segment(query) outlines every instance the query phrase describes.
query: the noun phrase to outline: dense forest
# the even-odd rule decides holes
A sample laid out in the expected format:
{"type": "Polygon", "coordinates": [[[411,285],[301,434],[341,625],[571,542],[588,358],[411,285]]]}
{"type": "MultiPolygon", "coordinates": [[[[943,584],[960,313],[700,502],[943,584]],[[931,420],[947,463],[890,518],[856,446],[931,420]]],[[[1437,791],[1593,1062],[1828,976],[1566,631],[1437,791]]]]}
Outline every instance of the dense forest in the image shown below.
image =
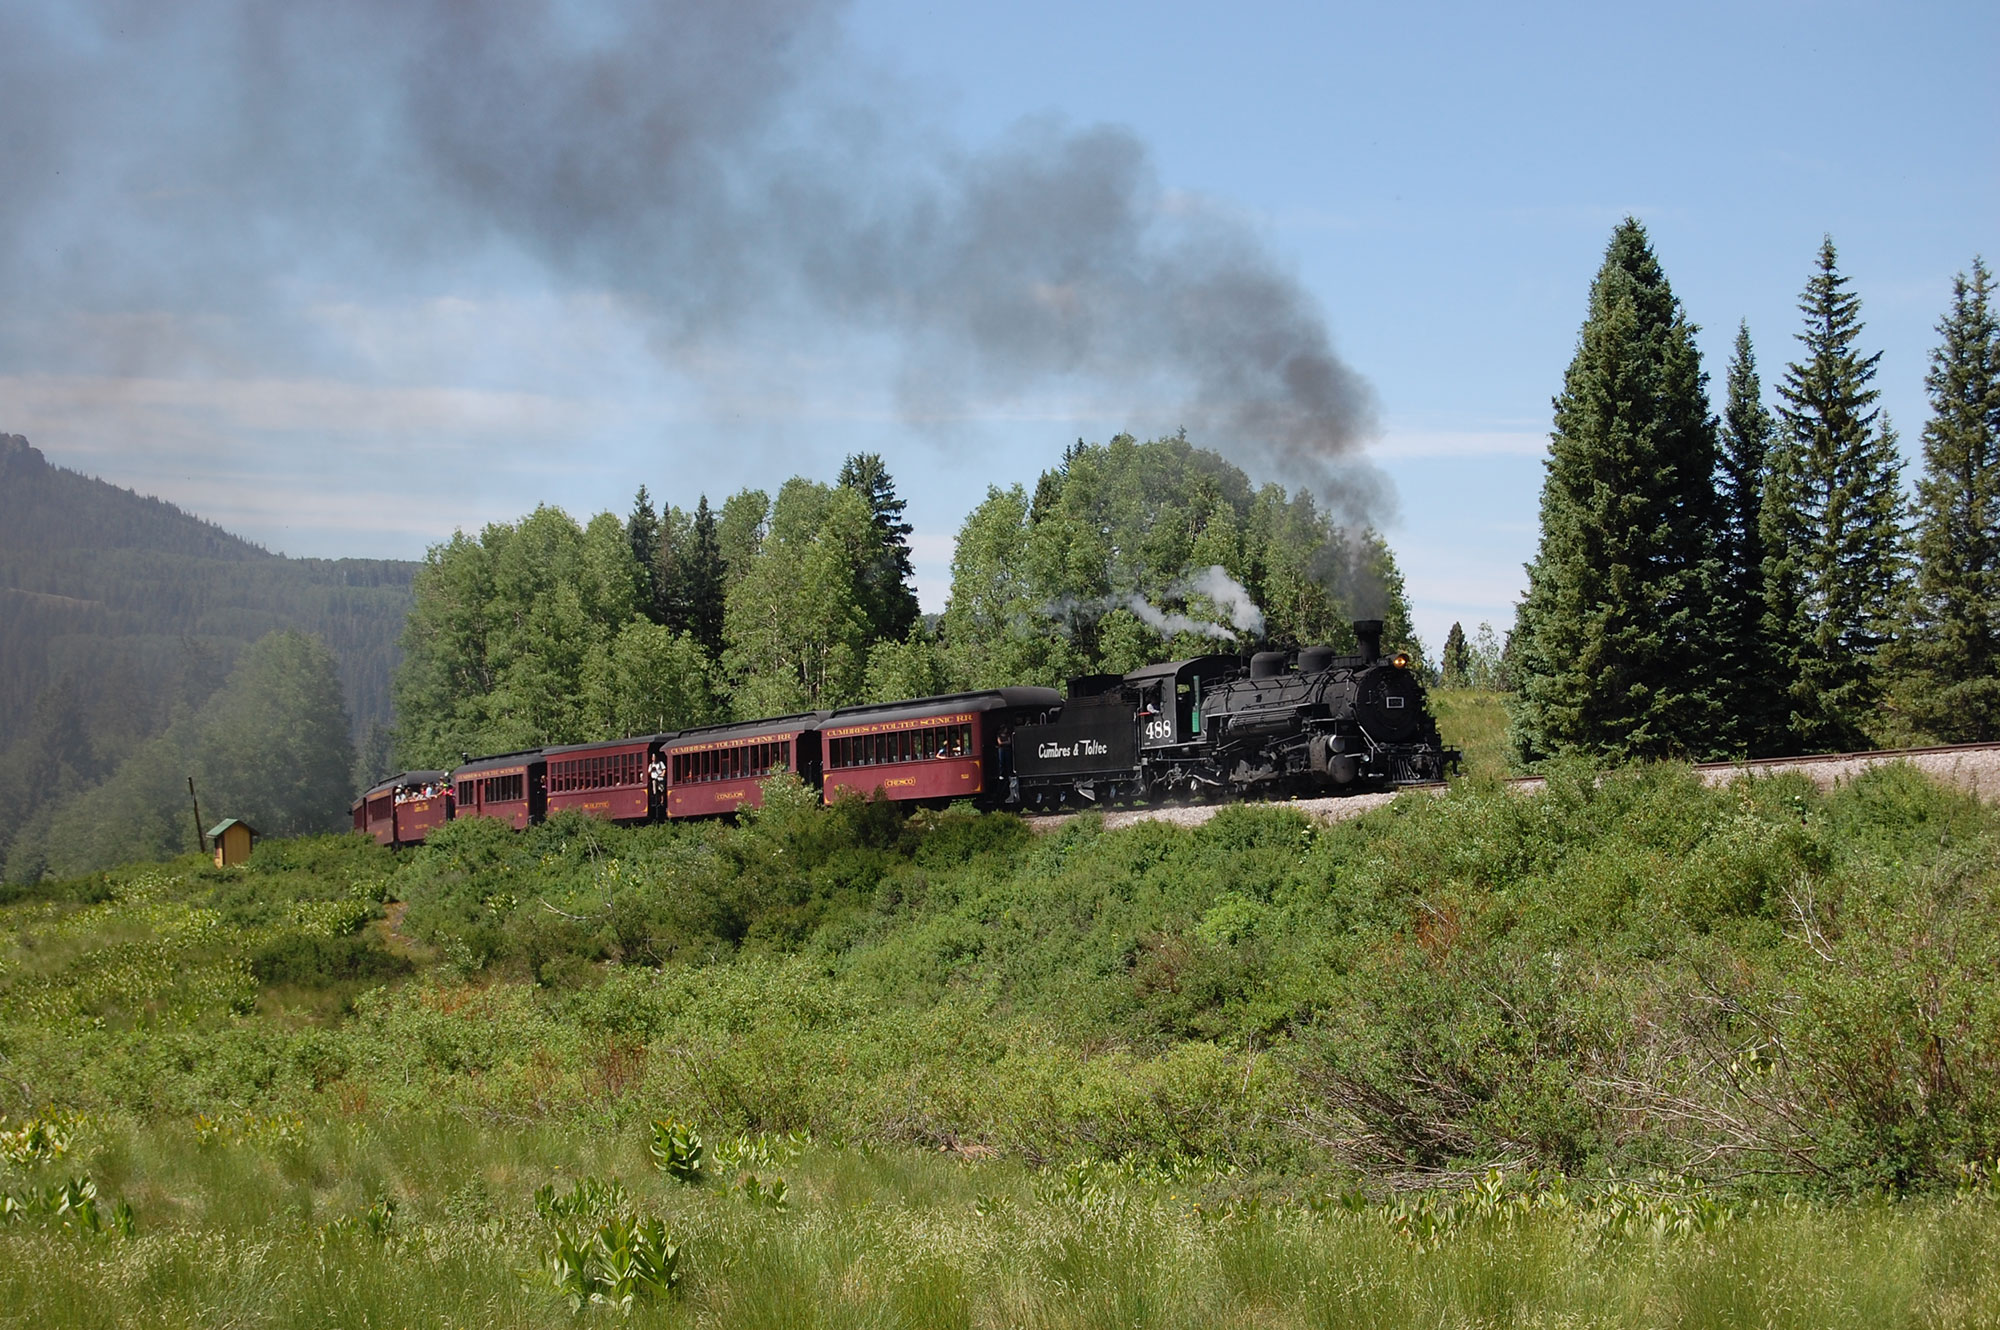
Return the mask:
{"type": "Polygon", "coordinates": [[[627,518],[601,513],[585,525],[552,508],[435,546],[420,574],[396,686],[399,758],[412,767],[453,766],[460,756],[1007,684],[1059,685],[1078,675],[1266,643],[1352,645],[1352,617],[1385,617],[1389,643],[1418,651],[1396,560],[1376,533],[1341,531],[1308,494],[1255,484],[1225,457],[1177,437],[1144,443],[1122,435],[1103,445],[1077,444],[1029,490],[992,488],[959,530],[950,595],[942,615],[921,617],[913,591],[903,504],[879,455],[853,455],[831,484],[796,476],[779,488],[658,510],[642,487],[627,518]]]}
{"type": "MultiPolygon", "coordinates": [[[[0,828],[0,860],[28,830],[39,840],[60,808],[113,779],[178,724],[186,730],[213,701],[253,644],[275,633],[306,633],[324,643],[344,749],[388,727],[390,683],[415,565],[392,560],[282,558],[164,503],[48,463],[25,438],[0,435],[0,794],[11,814],[0,828]]],[[[171,825],[184,839],[159,843],[147,835],[105,850],[137,854],[192,844],[192,824],[177,818],[171,825]]],[[[37,848],[9,872],[26,872],[43,861],[37,848]]]]}

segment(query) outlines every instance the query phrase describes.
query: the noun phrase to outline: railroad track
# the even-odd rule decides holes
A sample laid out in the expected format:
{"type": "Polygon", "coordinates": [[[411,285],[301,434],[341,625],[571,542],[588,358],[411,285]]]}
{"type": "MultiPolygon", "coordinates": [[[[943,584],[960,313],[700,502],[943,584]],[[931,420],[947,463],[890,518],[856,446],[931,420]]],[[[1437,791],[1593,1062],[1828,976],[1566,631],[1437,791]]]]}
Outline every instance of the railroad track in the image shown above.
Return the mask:
{"type": "MultiPolygon", "coordinates": [[[[1705,784],[1717,787],[1740,777],[1797,772],[1807,775],[1819,787],[1827,790],[1876,766],[1903,761],[1942,784],[1962,789],[1987,802],[2000,802],[2000,743],[1980,743],[1696,764],[1692,768],[1705,784]]],[[[1403,791],[1290,800],[1284,804],[1316,820],[1328,823],[1355,818],[1409,794],[1433,794],[1448,787],[1440,784],[1405,787],[1403,791]]],[[[1105,809],[1104,818],[1107,829],[1149,821],[1165,821],[1187,826],[1203,824],[1229,803],[1105,809]]],[[[1060,814],[1027,818],[1036,831],[1054,831],[1081,814],[1060,814]]],[[[1531,794],[1546,786],[1541,776],[1510,777],[1503,783],[1516,793],[1531,794]]]]}

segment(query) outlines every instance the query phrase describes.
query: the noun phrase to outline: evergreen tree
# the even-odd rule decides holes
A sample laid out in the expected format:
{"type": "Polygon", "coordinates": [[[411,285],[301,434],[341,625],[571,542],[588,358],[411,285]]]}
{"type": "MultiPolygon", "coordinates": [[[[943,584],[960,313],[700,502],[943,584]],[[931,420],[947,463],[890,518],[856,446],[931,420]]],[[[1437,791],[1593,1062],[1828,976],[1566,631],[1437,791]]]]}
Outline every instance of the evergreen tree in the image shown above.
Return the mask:
{"type": "Polygon", "coordinates": [[[1541,507],[1542,534],[1516,630],[1519,690],[1513,708],[1512,739],[1525,760],[1571,751],[1614,757],[1710,754],[1718,747],[1713,666],[1718,506],[1714,485],[1718,448],[1694,335],[1639,222],[1629,218],[1616,229],[1590,293],[1589,313],[1558,398],[1541,507]]]}
{"type": "Polygon", "coordinates": [[[1439,682],[1441,688],[1464,688],[1470,686],[1472,670],[1472,658],[1470,649],[1461,623],[1454,621],[1449,632],[1442,651],[1439,682]]]}
{"type": "Polygon", "coordinates": [[[1719,552],[1721,561],[1720,595],[1716,623],[1718,640],[1715,668],[1722,704],[1722,732],[1728,748],[1753,757],[1783,749],[1787,709],[1779,682],[1773,677],[1774,657],[1765,629],[1763,510],[1774,420],[1762,401],[1762,390],[1747,322],[1739,325],[1726,382],[1727,399],[1721,427],[1719,552]]]}
{"type": "Polygon", "coordinates": [[[653,612],[649,617],[673,632],[688,632],[692,617],[687,561],[692,529],[689,514],[675,506],[667,505],[662,510],[650,577],[654,589],[653,612]]]}
{"type": "Polygon", "coordinates": [[[682,588],[687,610],[684,628],[713,656],[719,656],[723,648],[728,578],[716,515],[703,494],[700,498],[690,526],[682,568],[682,588]]]}
{"type": "Polygon", "coordinates": [[[352,784],[356,790],[365,790],[393,773],[394,735],[392,728],[379,722],[373,722],[369,726],[361,743],[356,746],[356,759],[352,774],[352,784]]]}
{"type": "Polygon", "coordinates": [[[1875,405],[1880,393],[1871,386],[1881,354],[1859,355],[1860,302],[1838,271],[1836,249],[1828,236],[1799,305],[1806,324],[1799,337],[1807,356],[1788,366],[1781,386],[1780,429],[1772,454],[1764,512],[1766,631],[1788,712],[1786,746],[1789,751],[1844,751],[1865,747],[1880,695],[1877,661],[1901,601],[1903,518],[1896,440],[1875,405]]]}
{"type": "Polygon", "coordinates": [[[646,488],[642,483],[636,494],[632,511],[626,522],[627,539],[637,571],[638,603],[642,612],[655,623],[664,623],[656,572],[661,540],[660,522],[646,488]]]}
{"type": "Polygon", "coordinates": [[[1954,281],[1951,308],[1938,327],[1942,337],[1925,380],[1934,414],[1924,430],[1924,473],[1917,485],[1917,568],[1907,635],[1898,655],[1908,678],[1903,691],[1913,718],[1937,736],[1957,742],[2000,739],[2000,324],[1991,303],[1991,277],[1982,261],[1974,259],[1970,279],[1960,273],[1954,281]]]}
{"type": "MultiPolygon", "coordinates": [[[[69,671],[45,689],[37,701],[28,732],[0,754],[0,807],[8,811],[0,823],[0,860],[5,858],[8,845],[43,805],[69,797],[109,774],[94,752],[84,711],[82,678],[69,671]]],[[[38,865],[27,877],[40,876],[38,865]]],[[[114,748],[106,757],[121,756],[114,748]]]]}
{"type": "Polygon", "coordinates": [[[910,583],[913,575],[908,538],[914,528],[902,518],[907,503],[896,495],[894,483],[880,454],[866,453],[847,456],[836,483],[859,493],[869,507],[880,545],[859,573],[858,593],[869,620],[872,640],[903,642],[920,615],[918,601],[910,583]]]}

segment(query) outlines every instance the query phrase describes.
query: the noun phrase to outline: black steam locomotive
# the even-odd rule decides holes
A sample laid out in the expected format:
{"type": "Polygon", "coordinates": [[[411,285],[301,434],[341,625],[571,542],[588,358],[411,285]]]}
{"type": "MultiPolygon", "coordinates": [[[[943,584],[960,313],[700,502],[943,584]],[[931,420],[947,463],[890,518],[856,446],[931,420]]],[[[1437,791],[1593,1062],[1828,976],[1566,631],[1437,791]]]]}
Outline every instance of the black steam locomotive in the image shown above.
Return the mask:
{"type": "Polygon", "coordinates": [[[1381,621],[1356,622],[1359,653],[1343,657],[1326,647],[1256,653],[1246,667],[1239,656],[1214,655],[1151,666],[1123,675],[1086,676],[1070,682],[1067,702],[1051,721],[1022,726],[1012,734],[1012,790],[1028,810],[1193,798],[1246,798],[1354,792],[1443,780],[1460,755],[1443,745],[1421,681],[1410,670],[1407,655],[1381,656],[1381,621]]]}

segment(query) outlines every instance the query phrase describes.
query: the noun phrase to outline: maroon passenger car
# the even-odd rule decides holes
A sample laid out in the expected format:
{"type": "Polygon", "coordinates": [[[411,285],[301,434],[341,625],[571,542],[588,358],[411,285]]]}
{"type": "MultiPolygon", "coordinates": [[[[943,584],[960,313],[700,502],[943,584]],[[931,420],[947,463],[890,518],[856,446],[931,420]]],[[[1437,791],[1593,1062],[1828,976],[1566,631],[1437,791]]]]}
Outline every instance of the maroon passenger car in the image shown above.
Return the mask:
{"type": "Polygon", "coordinates": [[[452,817],[450,787],[446,772],[439,771],[413,771],[396,774],[370,788],[351,806],[353,829],[373,836],[380,844],[393,846],[421,843],[431,831],[442,825],[452,817]]]}
{"type": "Polygon", "coordinates": [[[477,759],[452,771],[450,780],[454,788],[454,818],[483,817],[495,818],[520,831],[543,819],[546,806],[546,760],[540,749],[477,759]]]}
{"type": "Polygon", "coordinates": [[[652,769],[658,750],[668,736],[658,734],[542,750],[546,761],[546,804],[549,814],[565,808],[575,808],[593,816],[615,821],[642,821],[655,816],[663,788],[652,769]]]}
{"type": "Polygon", "coordinates": [[[1022,724],[1039,723],[1062,705],[1061,693],[1044,687],[1012,687],[1003,689],[836,710],[820,729],[824,752],[823,798],[830,804],[844,791],[902,801],[943,801],[970,798],[995,806],[1011,798],[1011,732],[1022,724]]]}
{"type": "Polygon", "coordinates": [[[821,753],[818,727],[828,713],[820,712],[678,732],[661,747],[667,766],[667,816],[679,818],[734,813],[740,806],[760,807],[762,794],[759,782],[778,770],[791,770],[810,783],[819,774],[821,753]]]}

